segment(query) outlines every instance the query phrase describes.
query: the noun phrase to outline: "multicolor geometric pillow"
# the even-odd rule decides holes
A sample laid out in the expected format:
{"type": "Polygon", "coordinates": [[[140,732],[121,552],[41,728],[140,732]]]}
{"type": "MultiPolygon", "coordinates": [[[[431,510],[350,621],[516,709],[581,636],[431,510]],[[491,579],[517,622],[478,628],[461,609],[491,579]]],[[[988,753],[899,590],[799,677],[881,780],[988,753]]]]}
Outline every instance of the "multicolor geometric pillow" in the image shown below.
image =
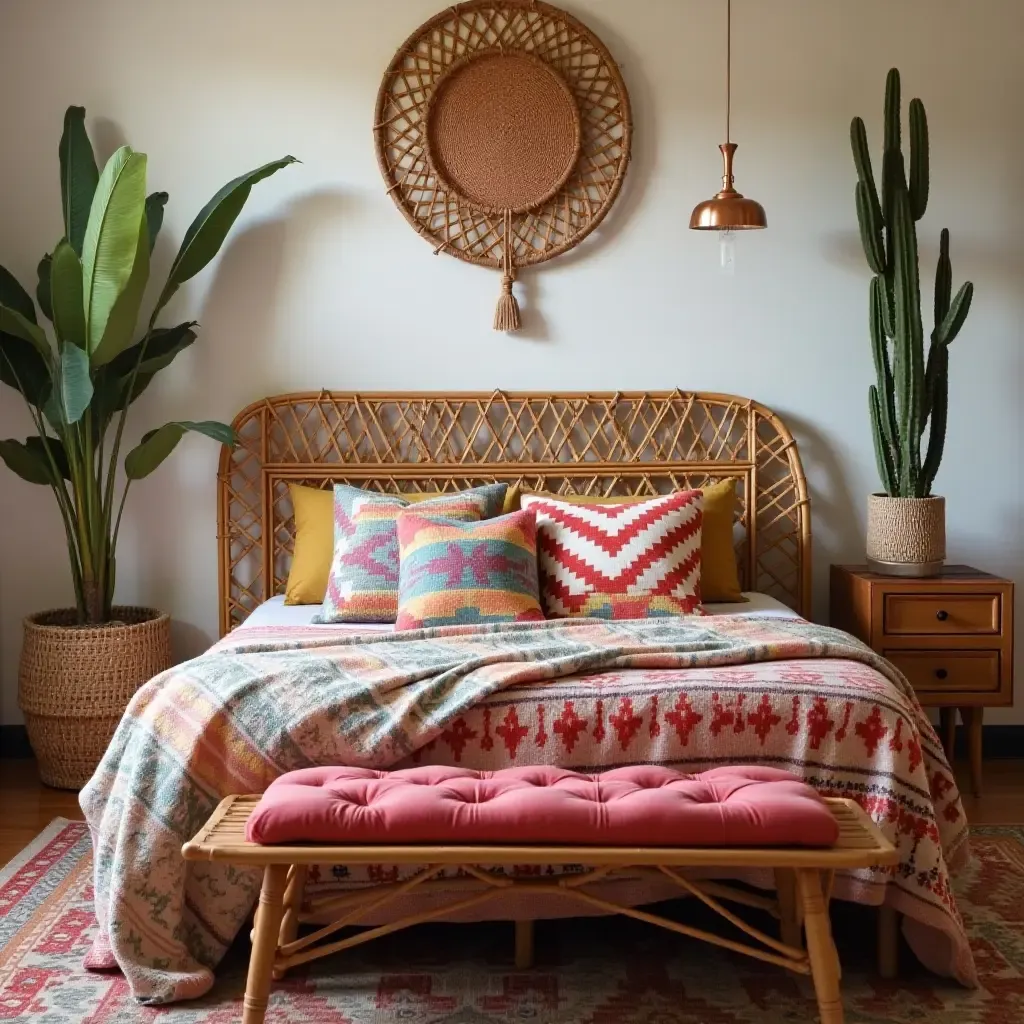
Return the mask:
{"type": "Polygon", "coordinates": [[[611,505],[570,503],[536,495],[523,495],[522,506],[537,516],[539,573],[545,612],[550,617],[593,617],[627,619],[700,613],[702,498],[700,491],[684,491],[636,503],[611,505]]]}
{"type": "MultiPolygon", "coordinates": [[[[397,521],[400,513],[411,504],[406,498],[366,491],[346,485],[336,485],[334,489],[334,551],[326,593],[320,612],[313,620],[318,623],[351,622],[394,622],[398,610],[399,552],[397,521]]],[[[492,517],[500,512],[507,488],[502,482],[416,503],[417,509],[459,520],[478,520],[492,517]]]]}
{"type": "MultiPolygon", "coordinates": [[[[325,596],[334,552],[334,491],[292,483],[289,487],[295,527],[293,552],[285,593],[285,605],[322,604],[325,596]]],[[[520,485],[516,482],[508,486],[501,511],[507,513],[519,509],[520,485]]],[[[403,496],[408,502],[417,503],[452,495],[435,492],[410,493],[403,496]]]]}
{"type": "Polygon", "coordinates": [[[422,506],[402,513],[397,521],[400,552],[399,609],[396,624],[397,630],[435,626],[480,623],[543,621],[544,617],[539,598],[537,564],[537,524],[533,511],[520,511],[480,522],[462,522],[423,513],[422,506]]]}

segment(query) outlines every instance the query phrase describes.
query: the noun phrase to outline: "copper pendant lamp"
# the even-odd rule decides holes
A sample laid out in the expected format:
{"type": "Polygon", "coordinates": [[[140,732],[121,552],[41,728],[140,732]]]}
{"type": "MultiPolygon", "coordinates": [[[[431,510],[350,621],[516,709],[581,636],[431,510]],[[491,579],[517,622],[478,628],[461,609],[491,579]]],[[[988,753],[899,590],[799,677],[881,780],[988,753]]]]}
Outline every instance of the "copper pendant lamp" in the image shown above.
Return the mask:
{"type": "Polygon", "coordinates": [[[716,230],[722,232],[764,228],[768,225],[764,208],[754,200],[743,196],[734,189],[733,160],[737,145],[731,141],[730,125],[731,117],[731,0],[727,0],[727,91],[726,142],[719,147],[723,156],[722,190],[710,199],[700,203],[694,208],[690,218],[689,228],[697,230],[716,230]]]}

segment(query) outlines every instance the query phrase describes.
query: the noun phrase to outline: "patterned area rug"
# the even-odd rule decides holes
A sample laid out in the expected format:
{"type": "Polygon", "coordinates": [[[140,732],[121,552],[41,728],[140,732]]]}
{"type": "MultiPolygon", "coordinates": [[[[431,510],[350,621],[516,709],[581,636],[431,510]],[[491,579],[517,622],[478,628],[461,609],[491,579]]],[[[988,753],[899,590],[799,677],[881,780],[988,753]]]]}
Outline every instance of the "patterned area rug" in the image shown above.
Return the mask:
{"type": "MultiPolygon", "coordinates": [[[[511,968],[511,925],[430,926],[391,936],[357,951],[319,963],[275,987],[267,1024],[555,1024],[803,1024],[816,1018],[809,984],[780,970],[619,918],[539,923],[536,969],[520,973],[511,968]]],[[[178,1024],[232,1024],[239,1020],[247,952],[246,941],[237,942],[219,972],[218,985],[202,1000],[165,1009],[138,1006],[117,974],[89,974],[80,967],[94,928],[89,841],[84,823],[58,820],[0,873],[0,1020],[46,1024],[127,1024],[156,1021],[178,1024]]],[[[979,969],[982,987],[972,992],[920,970],[905,950],[900,981],[883,982],[873,975],[873,915],[862,908],[838,905],[834,919],[844,970],[843,988],[849,1024],[1015,1024],[1024,1023],[1024,826],[974,829],[974,863],[958,878],[957,889],[979,969]]],[[[703,923],[690,902],[671,909],[686,920],[703,923]]]]}

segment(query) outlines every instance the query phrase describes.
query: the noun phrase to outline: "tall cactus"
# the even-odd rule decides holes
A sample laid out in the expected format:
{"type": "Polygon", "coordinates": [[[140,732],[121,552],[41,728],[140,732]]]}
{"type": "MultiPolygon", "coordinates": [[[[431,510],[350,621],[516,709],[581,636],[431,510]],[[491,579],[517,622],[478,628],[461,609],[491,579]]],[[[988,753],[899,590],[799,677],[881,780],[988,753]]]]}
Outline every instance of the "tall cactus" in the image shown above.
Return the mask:
{"type": "Polygon", "coordinates": [[[974,286],[966,281],[952,300],[948,229],[942,229],[934,298],[934,322],[926,361],[924,349],[916,225],[927,208],[929,185],[928,127],[922,100],[913,99],[909,106],[910,171],[908,180],[901,144],[900,72],[894,68],[888,72],[885,98],[881,201],[876,187],[863,119],[855,116],[851,125],[851,142],[858,179],[855,189],[856,209],[864,252],[873,275],[869,290],[869,322],[876,381],[869,389],[869,405],[878,469],[886,494],[903,497],[929,497],[942,455],[945,437],[948,394],[948,347],[960,331],[970,307],[974,286]],[[922,440],[927,429],[927,451],[922,459],[922,440]]]}

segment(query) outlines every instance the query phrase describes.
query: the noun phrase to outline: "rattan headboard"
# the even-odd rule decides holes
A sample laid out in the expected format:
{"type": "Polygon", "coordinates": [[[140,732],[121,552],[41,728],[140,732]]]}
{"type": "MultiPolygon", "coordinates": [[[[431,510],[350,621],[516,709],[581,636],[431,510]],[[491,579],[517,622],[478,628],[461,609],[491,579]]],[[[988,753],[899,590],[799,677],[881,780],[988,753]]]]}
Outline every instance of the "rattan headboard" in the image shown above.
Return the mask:
{"type": "Polygon", "coordinates": [[[806,483],[795,442],[783,423],[769,410],[750,400],[725,395],[674,392],[574,393],[498,393],[303,393],[269,397],[248,407],[233,421],[241,443],[222,454],[219,475],[220,628],[223,634],[241,623],[259,603],[284,590],[295,538],[288,485],[294,481],[322,488],[341,481],[386,492],[451,491],[494,480],[521,481],[526,489],[595,494],[654,494],[729,477],[736,477],[741,510],[735,536],[743,587],[772,594],[806,617],[810,615],[810,518],[806,483]]]}

